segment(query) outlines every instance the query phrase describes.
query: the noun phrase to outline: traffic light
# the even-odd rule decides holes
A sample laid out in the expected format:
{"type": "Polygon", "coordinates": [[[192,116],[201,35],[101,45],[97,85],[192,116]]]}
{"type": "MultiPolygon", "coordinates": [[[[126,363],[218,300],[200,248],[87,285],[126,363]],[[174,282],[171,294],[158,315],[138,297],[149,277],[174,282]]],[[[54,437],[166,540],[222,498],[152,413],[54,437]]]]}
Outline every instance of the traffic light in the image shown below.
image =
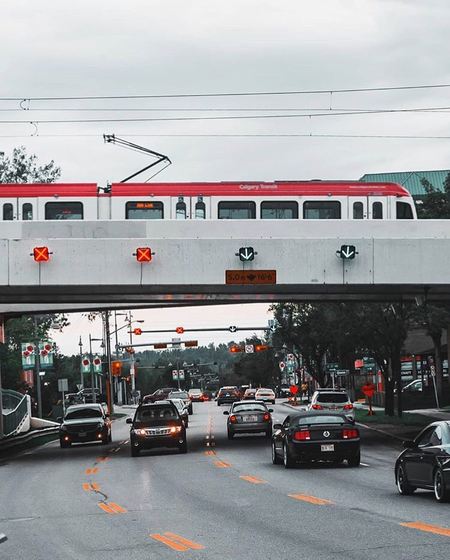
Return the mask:
{"type": "Polygon", "coordinates": [[[230,351],[231,353],[235,353],[242,352],[243,351],[241,347],[236,345],[230,347],[230,351]]]}
{"type": "Polygon", "coordinates": [[[191,341],[185,341],[184,344],[186,348],[192,347],[196,347],[198,346],[198,342],[197,340],[193,340],[191,341]]]}
{"type": "Polygon", "coordinates": [[[122,366],[122,362],[120,361],[112,361],[111,364],[111,372],[113,376],[120,376],[121,374],[122,366]]]}
{"type": "Polygon", "coordinates": [[[35,261],[36,262],[48,262],[50,259],[50,253],[48,247],[44,246],[42,247],[34,247],[33,250],[33,254],[32,254],[35,261]]]}
{"type": "Polygon", "coordinates": [[[268,345],[258,344],[254,346],[255,352],[265,351],[269,349],[269,347],[268,345]]]}
{"type": "Polygon", "coordinates": [[[147,262],[151,262],[152,258],[152,255],[151,248],[147,247],[141,247],[136,249],[136,254],[135,252],[136,260],[141,263],[147,262]]]}
{"type": "Polygon", "coordinates": [[[176,333],[179,334],[183,334],[184,332],[184,328],[180,326],[176,328],[176,333]]]}
{"type": "Polygon", "coordinates": [[[134,327],[133,334],[137,335],[141,335],[142,333],[142,329],[140,328],[135,328],[134,327]]]}

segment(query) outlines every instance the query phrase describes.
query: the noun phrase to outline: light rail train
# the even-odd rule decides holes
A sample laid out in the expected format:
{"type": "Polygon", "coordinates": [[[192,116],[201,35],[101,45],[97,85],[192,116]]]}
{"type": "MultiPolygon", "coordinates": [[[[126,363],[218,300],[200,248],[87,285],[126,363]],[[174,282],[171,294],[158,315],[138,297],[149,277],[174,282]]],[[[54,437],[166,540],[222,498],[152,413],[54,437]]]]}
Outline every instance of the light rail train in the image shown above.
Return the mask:
{"type": "Polygon", "coordinates": [[[371,183],[340,181],[277,181],[273,182],[162,183],[113,183],[107,187],[100,187],[94,183],[0,184],[0,217],[2,221],[51,220],[98,220],[211,219],[272,220],[289,219],[312,220],[322,219],[343,220],[392,220],[417,218],[414,202],[409,192],[402,186],[392,183],[371,183]]]}

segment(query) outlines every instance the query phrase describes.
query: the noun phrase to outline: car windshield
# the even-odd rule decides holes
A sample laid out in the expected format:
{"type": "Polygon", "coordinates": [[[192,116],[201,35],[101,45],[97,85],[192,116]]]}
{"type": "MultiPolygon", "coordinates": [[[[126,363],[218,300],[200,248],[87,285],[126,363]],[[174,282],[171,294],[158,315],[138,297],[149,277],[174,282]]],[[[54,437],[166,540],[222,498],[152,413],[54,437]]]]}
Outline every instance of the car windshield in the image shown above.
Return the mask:
{"type": "Polygon", "coordinates": [[[188,393],[181,391],[179,392],[171,392],[170,394],[170,398],[174,398],[187,399],[188,397],[188,393]]]}
{"type": "Polygon", "coordinates": [[[172,400],[172,401],[179,410],[183,410],[184,408],[184,402],[181,400],[177,399],[172,400]]]}
{"type": "Polygon", "coordinates": [[[341,393],[319,393],[316,400],[319,402],[326,403],[345,403],[349,401],[348,397],[345,393],[339,394],[341,393]]]}
{"type": "Polygon", "coordinates": [[[70,420],[84,418],[102,418],[102,413],[100,410],[91,408],[85,408],[69,411],[68,411],[65,417],[65,420],[70,420]]]}
{"type": "Polygon", "coordinates": [[[265,412],[268,410],[267,409],[264,405],[256,403],[252,403],[254,404],[238,404],[233,407],[233,412],[265,412]]]}
{"type": "Polygon", "coordinates": [[[294,421],[294,425],[297,425],[301,426],[315,424],[342,424],[346,423],[345,419],[339,416],[327,415],[321,415],[319,416],[312,416],[300,417],[294,421]]]}
{"type": "Polygon", "coordinates": [[[137,409],[135,419],[135,421],[139,422],[143,422],[151,420],[168,419],[172,419],[174,420],[178,418],[176,410],[171,406],[158,406],[144,407],[137,409]]]}

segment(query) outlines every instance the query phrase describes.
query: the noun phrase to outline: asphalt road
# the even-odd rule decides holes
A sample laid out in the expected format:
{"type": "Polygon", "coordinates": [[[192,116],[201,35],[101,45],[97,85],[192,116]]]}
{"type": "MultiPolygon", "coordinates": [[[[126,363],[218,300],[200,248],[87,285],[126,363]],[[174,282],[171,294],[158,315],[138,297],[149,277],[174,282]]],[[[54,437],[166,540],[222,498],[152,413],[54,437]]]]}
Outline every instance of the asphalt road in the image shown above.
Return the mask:
{"type": "MultiPolygon", "coordinates": [[[[309,559],[320,560],[341,558],[350,559],[448,559],[450,552],[450,505],[436,503],[431,493],[418,491],[413,497],[402,497],[397,494],[393,478],[393,462],[399,450],[381,441],[371,432],[363,433],[362,466],[356,469],[345,466],[304,466],[291,470],[272,465],[269,442],[262,436],[243,436],[227,441],[224,408],[212,403],[195,403],[188,431],[189,454],[180,456],[176,451],[152,451],[131,459],[127,441],[129,428],[123,418],[114,422],[112,445],[89,444],[63,449],[53,443],[0,462],[0,534],[4,533],[8,539],[0,544],[0,560],[71,560],[198,559],[309,559]],[[447,528],[448,536],[428,532],[429,525],[447,528]],[[407,527],[403,523],[419,523],[418,528],[407,527]]],[[[282,421],[289,410],[282,405],[275,405],[275,422],[282,421]]]]}

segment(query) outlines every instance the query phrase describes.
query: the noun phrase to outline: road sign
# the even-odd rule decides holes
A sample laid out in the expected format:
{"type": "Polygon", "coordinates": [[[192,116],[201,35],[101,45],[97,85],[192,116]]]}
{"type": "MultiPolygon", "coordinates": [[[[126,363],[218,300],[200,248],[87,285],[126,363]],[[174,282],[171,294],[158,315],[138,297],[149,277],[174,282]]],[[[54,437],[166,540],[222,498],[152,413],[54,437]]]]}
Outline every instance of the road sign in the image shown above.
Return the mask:
{"type": "Polygon", "coordinates": [[[181,338],[172,338],[171,341],[173,347],[181,347],[181,338]]]}
{"type": "Polygon", "coordinates": [[[225,283],[233,285],[249,285],[272,284],[276,284],[276,270],[250,270],[246,271],[242,270],[225,270],[225,283]]]}
{"type": "Polygon", "coordinates": [[[233,333],[237,332],[238,328],[235,326],[230,326],[229,329],[230,332],[233,333]]]}
{"type": "Polygon", "coordinates": [[[254,353],[254,345],[250,344],[246,344],[245,347],[245,353],[254,353]]]}
{"type": "Polygon", "coordinates": [[[282,372],[286,367],[286,366],[285,362],[281,361],[279,363],[279,368],[282,372]]]}
{"type": "Polygon", "coordinates": [[[81,369],[83,374],[91,373],[90,372],[90,359],[88,355],[84,355],[81,361],[81,369]]]}
{"type": "Polygon", "coordinates": [[[238,254],[239,258],[242,262],[246,262],[253,261],[255,257],[255,252],[253,248],[254,247],[241,247],[239,250],[238,254]]]}
{"type": "Polygon", "coordinates": [[[101,358],[97,355],[95,355],[93,359],[93,367],[94,373],[101,373],[102,371],[102,365],[101,358]]]}
{"type": "Polygon", "coordinates": [[[341,258],[351,260],[349,259],[354,259],[357,253],[356,251],[356,247],[353,245],[342,245],[339,251],[338,252],[341,258]]]}
{"type": "Polygon", "coordinates": [[[182,381],[185,379],[185,374],[184,370],[172,370],[172,374],[174,382],[179,380],[182,381]]]}
{"type": "Polygon", "coordinates": [[[345,370],[335,370],[335,375],[340,376],[345,376],[349,374],[349,370],[347,369],[343,369],[345,370]]]}
{"type": "Polygon", "coordinates": [[[147,247],[141,247],[136,249],[136,254],[135,252],[136,260],[141,263],[146,262],[151,262],[152,258],[152,255],[151,248],[147,247]]]}
{"type": "Polygon", "coordinates": [[[76,386],[78,390],[79,391],[83,389],[83,385],[81,384],[76,384],[76,386]]]}
{"type": "Polygon", "coordinates": [[[58,391],[61,392],[68,392],[68,379],[66,378],[61,378],[59,379],[58,380],[58,391]]]}

